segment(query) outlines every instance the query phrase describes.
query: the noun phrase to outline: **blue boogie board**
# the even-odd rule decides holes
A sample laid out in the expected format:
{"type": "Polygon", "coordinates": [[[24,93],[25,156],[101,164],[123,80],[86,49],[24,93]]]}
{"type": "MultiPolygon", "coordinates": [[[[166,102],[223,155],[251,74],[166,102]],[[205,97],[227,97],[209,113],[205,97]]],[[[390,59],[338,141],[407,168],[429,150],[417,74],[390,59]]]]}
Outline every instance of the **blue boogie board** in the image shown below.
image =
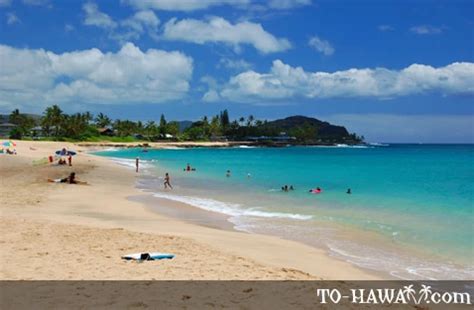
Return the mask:
{"type": "Polygon", "coordinates": [[[170,259],[174,258],[175,255],[167,253],[151,252],[149,253],[145,252],[143,253],[139,253],[129,254],[122,256],[122,259],[129,260],[153,260],[170,259]]]}

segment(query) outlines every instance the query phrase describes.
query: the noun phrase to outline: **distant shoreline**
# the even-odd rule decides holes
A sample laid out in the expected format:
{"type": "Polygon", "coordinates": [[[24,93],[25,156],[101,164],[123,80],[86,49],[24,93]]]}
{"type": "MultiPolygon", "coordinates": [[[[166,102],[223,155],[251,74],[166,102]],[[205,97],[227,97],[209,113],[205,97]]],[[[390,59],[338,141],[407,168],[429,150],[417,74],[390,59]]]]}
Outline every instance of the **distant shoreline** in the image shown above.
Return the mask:
{"type": "MultiPolygon", "coordinates": [[[[212,147],[216,148],[225,147],[246,146],[265,147],[272,147],[303,146],[331,146],[344,145],[339,143],[298,143],[266,142],[244,141],[237,141],[209,142],[205,141],[199,142],[109,142],[106,141],[102,142],[75,142],[75,144],[81,147],[111,147],[134,148],[144,147],[145,148],[157,148],[157,149],[169,147],[180,147],[184,148],[205,147],[212,147]]],[[[346,144],[349,145],[368,145],[364,143],[358,144],[346,144]]]]}

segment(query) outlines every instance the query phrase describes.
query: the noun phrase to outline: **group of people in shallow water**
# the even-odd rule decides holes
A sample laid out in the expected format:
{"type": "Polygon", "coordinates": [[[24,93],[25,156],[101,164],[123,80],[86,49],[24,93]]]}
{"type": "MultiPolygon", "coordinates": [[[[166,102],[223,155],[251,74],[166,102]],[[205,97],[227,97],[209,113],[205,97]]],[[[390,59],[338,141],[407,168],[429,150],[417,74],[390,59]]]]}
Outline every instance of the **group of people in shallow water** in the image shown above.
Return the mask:
{"type": "MultiPolygon", "coordinates": [[[[281,189],[284,193],[285,192],[293,191],[294,189],[293,185],[287,186],[289,185],[285,185],[281,187],[281,189]]],[[[319,194],[322,193],[322,189],[319,187],[315,187],[317,188],[311,189],[310,188],[309,193],[315,194],[319,194]]],[[[352,194],[351,188],[348,188],[346,192],[346,194],[352,194]]]]}
{"type": "MultiPolygon", "coordinates": [[[[171,189],[173,188],[170,182],[171,178],[168,172],[165,173],[164,181],[164,185],[165,189],[169,188],[171,189]]],[[[295,189],[293,185],[285,185],[280,188],[284,192],[294,191],[295,189]]],[[[186,166],[186,167],[182,170],[187,172],[196,171],[196,168],[192,167],[188,162],[186,166]]],[[[313,194],[318,194],[322,193],[322,189],[319,187],[315,187],[317,188],[311,189],[308,191],[313,194]]],[[[136,166],[136,172],[140,171],[139,170],[139,158],[137,157],[135,162],[136,166]]],[[[227,169],[226,173],[226,177],[231,177],[231,171],[227,169]]],[[[346,194],[352,194],[351,188],[347,188],[346,194]]],[[[251,175],[249,172],[246,176],[250,179],[251,175]]]]}

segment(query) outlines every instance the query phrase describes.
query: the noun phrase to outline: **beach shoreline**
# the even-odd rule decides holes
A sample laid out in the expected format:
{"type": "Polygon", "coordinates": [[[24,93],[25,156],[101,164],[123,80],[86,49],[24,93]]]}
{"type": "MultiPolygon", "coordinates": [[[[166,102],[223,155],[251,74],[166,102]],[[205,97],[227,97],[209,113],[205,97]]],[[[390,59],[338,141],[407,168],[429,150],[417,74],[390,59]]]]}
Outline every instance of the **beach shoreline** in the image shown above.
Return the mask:
{"type": "Polygon", "coordinates": [[[330,257],[323,251],[299,243],[268,236],[229,231],[195,225],[163,216],[149,210],[141,204],[127,199],[141,192],[134,187],[135,173],[123,168],[104,158],[86,154],[88,149],[68,143],[58,142],[34,142],[18,141],[18,155],[5,156],[0,159],[2,175],[2,195],[7,201],[2,207],[2,279],[223,279],[345,279],[378,279],[373,275],[347,263],[330,257]],[[136,272],[133,266],[120,261],[120,254],[156,250],[176,253],[178,258],[165,262],[155,262],[140,266],[155,266],[161,264],[170,267],[163,270],[147,268],[148,273],[136,272]],[[74,158],[73,167],[33,166],[32,161],[45,156],[62,147],[75,148],[80,154],[74,158]],[[45,179],[60,177],[72,170],[78,174],[78,178],[89,182],[89,186],[47,183],[45,179]],[[93,264],[79,264],[73,260],[61,260],[62,269],[52,262],[64,253],[68,253],[69,257],[81,257],[85,261],[93,264]],[[175,238],[179,241],[174,244],[164,242],[175,238]],[[137,238],[149,239],[142,242],[133,242],[137,238]],[[57,239],[51,239],[51,232],[56,232],[57,239]],[[85,242],[81,242],[83,235],[89,235],[85,242]],[[120,237],[106,235],[125,234],[120,237]],[[16,231],[11,227],[17,227],[21,232],[16,231]],[[160,240],[168,246],[162,246],[160,240]],[[25,252],[30,254],[24,258],[25,252]]]}

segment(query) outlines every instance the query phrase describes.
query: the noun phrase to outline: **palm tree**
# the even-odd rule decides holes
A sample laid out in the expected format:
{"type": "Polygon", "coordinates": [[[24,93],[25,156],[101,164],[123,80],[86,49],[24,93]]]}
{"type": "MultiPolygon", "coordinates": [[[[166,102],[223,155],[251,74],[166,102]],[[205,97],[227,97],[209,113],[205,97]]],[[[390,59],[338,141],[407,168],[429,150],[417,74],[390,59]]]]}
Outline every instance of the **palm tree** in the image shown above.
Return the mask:
{"type": "Polygon", "coordinates": [[[214,136],[218,136],[221,135],[221,129],[219,117],[217,115],[213,117],[212,118],[210,124],[210,134],[214,136]]]}
{"type": "Polygon", "coordinates": [[[87,111],[81,115],[81,119],[82,118],[89,124],[93,119],[93,115],[88,111],[87,111]]]}
{"type": "Polygon", "coordinates": [[[107,127],[111,125],[112,121],[108,116],[102,113],[100,113],[96,116],[95,121],[95,123],[98,128],[103,128],[107,127]]]}
{"type": "Polygon", "coordinates": [[[254,120],[254,116],[253,115],[249,115],[247,121],[247,126],[250,127],[252,126],[254,120]]]}
{"type": "Polygon", "coordinates": [[[229,115],[227,109],[221,111],[220,116],[220,122],[222,129],[224,135],[230,123],[230,120],[229,115]]]}
{"type": "Polygon", "coordinates": [[[239,124],[243,125],[245,121],[245,118],[244,117],[240,117],[238,121],[239,121],[239,124]]]}
{"type": "Polygon", "coordinates": [[[158,129],[156,124],[155,121],[148,121],[145,125],[145,129],[148,139],[151,140],[153,136],[157,134],[158,129]]]}
{"type": "Polygon", "coordinates": [[[135,127],[136,133],[141,134],[143,134],[144,130],[144,126],[142,122],[140,121],[139,120],[136,124],[136,129],[135,127]]]}
{"type": "Polygon", "coordinates": [[[9,116],[9,122],[16,125],[19,125],[21,116],[19,109],[14,109],[9,116]]]}
{"type": "Polygon", "coordinates": [[[159,126],[160,135],[162,135],[164,137],[166,133],[166,126],[167,124],[164,114],[161,114],[159,126]]]}
{"type": "Polygon", "coordinates": [[[10,113],[9,118],[9,122],[16,125],[15,132],[15,136],[20,139],[23,135],[27,135],[30,131],[32,127],[34,127],[35,123],[34,119],[24,114],[20,113],[19,109],[15,109],[10,113]]]}
{"type": "Polygon", "coordinates": [[[49,133],[52,126],[53,128],[54,125],[54,137],[58,137],[60,132],[62,121],[63,123],[63,112],[59,107],[58,105],[54,105],[45,109],[43,120],[42,118],[42,125],[45,132],[49,133]]]}

